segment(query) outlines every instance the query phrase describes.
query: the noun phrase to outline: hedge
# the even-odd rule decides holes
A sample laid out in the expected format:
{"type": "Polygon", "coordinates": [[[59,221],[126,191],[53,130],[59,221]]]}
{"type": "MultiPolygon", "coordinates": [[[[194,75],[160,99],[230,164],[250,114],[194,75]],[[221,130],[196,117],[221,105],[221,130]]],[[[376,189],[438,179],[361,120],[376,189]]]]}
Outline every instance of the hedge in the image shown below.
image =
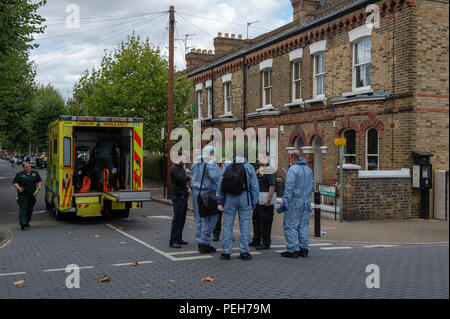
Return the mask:
{"type": "Polygon", "coordinates": [[[145,156],[143,162],[144,181],[152,180],[163,181],[163,175],[165,163],[165,157],[162,155],[154,154],[150,154],[152,155],[145,156]]]}

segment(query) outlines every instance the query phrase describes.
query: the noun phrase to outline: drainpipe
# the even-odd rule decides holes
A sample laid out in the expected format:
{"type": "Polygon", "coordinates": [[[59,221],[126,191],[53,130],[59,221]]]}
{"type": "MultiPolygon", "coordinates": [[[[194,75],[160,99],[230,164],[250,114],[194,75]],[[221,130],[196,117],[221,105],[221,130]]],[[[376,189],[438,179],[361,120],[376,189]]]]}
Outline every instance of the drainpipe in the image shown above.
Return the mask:
{"type": "Polygon", "coordinates": [[[246,124],[247,118],[246,120],[247,106],[247,94],[246,89],[247,91],[246,66],[245,62],[246,58],[246,56],[244,53],[243,60],[243,129],[245,132],[247,124],[246,126],[246,124]]]}

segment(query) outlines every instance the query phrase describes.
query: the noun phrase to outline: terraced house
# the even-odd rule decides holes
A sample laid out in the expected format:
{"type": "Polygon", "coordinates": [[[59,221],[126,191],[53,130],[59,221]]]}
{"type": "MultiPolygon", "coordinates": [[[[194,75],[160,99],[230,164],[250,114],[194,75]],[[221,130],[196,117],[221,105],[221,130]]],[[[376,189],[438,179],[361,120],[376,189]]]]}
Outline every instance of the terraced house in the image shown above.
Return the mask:
{"type": "MultiPolygon", "coordinates": [[[[352,192],[353,200],[347,199],[349,210],[358,209],[346,217],[352,219],[420,216],[420,191],[411,187],[413,160],[412,151],[430,152],[433,170],[448,170],[449,88],[449,54],[448,1],[428,0],[325,0],[291,0],[293,11],[293,22],[253,39],[244,39],[240,36],[219,33],[214,40],[214,51],[193,50],[186,55],[187,65],[185,73],[193,83],[192,101],[196,107],[196,117],[202,121],[202,130],[212,126],[223,130],[228,127],[279,128],[279,168],[288,167],[287,149],[291,147],[302,149],[309,164],[313,169],[316,182],[332,185],[339,181],[339,148],[333,143],[336,137],[348,138],[344,153],[345,164],[354,164],[355,172],[346,171],[346,189],[352,192]],[[365,206],[377,205],[380,201],[390,205],[375,211],[365,206]]],[[[283,170],[279,169],[277,175],[284,179],[283,170]]],[[[433,192],[430,207],[433,216],[433,192]]]]}

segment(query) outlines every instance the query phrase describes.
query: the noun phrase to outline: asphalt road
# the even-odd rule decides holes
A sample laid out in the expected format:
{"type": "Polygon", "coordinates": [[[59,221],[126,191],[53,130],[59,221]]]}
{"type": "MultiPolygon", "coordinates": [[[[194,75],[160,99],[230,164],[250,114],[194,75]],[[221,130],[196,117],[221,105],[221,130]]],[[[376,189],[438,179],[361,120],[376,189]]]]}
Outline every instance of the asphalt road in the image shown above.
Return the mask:
{"type": "MultiPolygon", "coordinates": [[[[0,231],[6,239],[0,241],[0,299],[5,298],[169,298],[190,299],[221,298],[246,299],[361,298],[449,298],[449,245],[389,245],[385,246],[361,244],[343,245],[335,242],[311,241],[310,256],[306,258],[290,259],[280,257],[279,252],[284,250],[283,239],[274,238],[272,249],[263,251],[252,250],[253,261],[241,261],[235,254],[231,260],[225,261],[219,259],[220,253],[198,254],[194,240],[195,225],[190,218],[185,222],[184,239],[190,243],[181,249],[173,249],[168,246],[172,212],[171,206],[154,202],[145,204],[144,209],[132,211],[128,219],[108,218],[75,219],[59,222],[55,221],[53,214],[46,211],[41,191],[29,231],[21,231],[18,226],[17,215],[18,208],[11,184],[14,174],[9,163],[0,160],[0,231]],[[99,277],[104,274],[110,278],[110,282],[98,282],[99,277]],[[79,272],[79,288],[67,288],[76,283],[76,272],[79,272]],[[379,288],[367,288],[377,283],[376,273],[379,273],[379,288]],[[17,287],[14,283],[24,280],[24,287],[17,287]]],[[[238,244],[236,240],[234,252],[238,253],[238,244]]],[[[218,242],[212,244],[220,250],[221,246],[218,242]]],[[[40,171],[44,179],[46,171],[40,171]]]]}

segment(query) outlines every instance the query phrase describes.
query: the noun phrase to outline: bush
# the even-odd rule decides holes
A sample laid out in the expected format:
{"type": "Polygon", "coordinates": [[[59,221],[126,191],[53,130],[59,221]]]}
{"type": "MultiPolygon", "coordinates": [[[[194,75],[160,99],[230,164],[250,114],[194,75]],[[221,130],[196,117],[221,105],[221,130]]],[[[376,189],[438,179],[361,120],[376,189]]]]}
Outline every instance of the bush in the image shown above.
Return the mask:
{"type": "Polygon", "coordinates": [[[165,160],[166,158],[162,155],[155,154],[151,154],[151,155],[144,157],[143,164],[144,177],[144,181],[152,180],[163,181],[163,174],[165,170],[165,160]]]}

